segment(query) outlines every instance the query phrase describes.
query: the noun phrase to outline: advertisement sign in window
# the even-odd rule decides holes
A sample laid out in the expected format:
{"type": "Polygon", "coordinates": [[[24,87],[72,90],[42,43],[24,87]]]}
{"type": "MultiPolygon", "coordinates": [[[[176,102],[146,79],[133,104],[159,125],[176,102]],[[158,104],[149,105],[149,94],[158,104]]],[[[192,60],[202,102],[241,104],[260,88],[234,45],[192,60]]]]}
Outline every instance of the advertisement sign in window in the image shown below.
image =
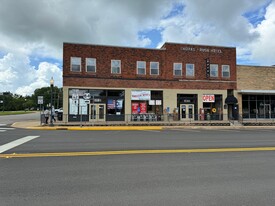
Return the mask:
{"type": "Polygon", "coordinates": [[[156,105],[162,105],[162,101],[160,100],[156,100],[156,105]]]}
{"type": "Polygon", "coordinates": [[[215,102],[215,95],[203,95],[202,97],[202,101],[205,102],[215,102]]]}
{"type": "Polygon", "coordinates": [[[142,102],[141,104],[140,102],[140,114],[148,113],[147,112],[147,106],[146,102],[142,102]]]}
{"type": "Polygon", "coordinates": [[[132,114],[138,114],[138,111],[139,103],[132,103],[132,114]]]}
{"type": "Polygon", "coordinates": [[[131,100],[150,100],[151,98],[151,92],[149,91],[131,91],[131,100]]]}

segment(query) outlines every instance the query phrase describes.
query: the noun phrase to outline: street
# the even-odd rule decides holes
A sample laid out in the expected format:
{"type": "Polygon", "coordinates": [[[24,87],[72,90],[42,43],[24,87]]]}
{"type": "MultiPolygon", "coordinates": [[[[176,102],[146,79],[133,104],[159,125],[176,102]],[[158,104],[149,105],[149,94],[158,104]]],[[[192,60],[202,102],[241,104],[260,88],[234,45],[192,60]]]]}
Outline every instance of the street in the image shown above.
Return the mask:
{"type": "Polygon", "coordinates": [[[164,150],[227,148],[258,148],[275,147],[274,129],[248,130],[207,130],[177,129],[154,131],[37,131],[14,128],[0,133],[0,145],[5,145],[10,142],[31,136],[36,138],[1,153],[1,173],[0,194],[1,205],[154,205],[272,205],[275,200],[275,177],[274,173],[275,165],[274,161],[275,151],[230,152],[221,151],[217,152],[179,153],[160,153],[164,150]],[[107,155],[106,151],[130,151],[132,150],[143,150],[156,151],[152,154],[133,154],[107,155]],[[12,154],[32,155],[28,157],[19,156],[12,158],[12,154]],[[97,155],[90,153],[102,150],[103,154],[97,155]],[[37,154],[45,154],[45,157],[38,157],[37,154]],[[88,152],[83,156],[78,156],[82,152],[88,152]]]}

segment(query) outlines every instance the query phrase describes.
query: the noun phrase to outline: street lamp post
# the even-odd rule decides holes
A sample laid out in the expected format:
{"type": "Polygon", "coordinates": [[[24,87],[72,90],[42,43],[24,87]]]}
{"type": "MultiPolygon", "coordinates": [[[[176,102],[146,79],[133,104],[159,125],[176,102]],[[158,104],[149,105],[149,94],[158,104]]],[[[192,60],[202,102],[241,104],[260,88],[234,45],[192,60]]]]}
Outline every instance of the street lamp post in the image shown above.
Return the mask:
{"type": "Polygon", "coordinates": [[[51,93],[51,108],[50,106],[51,112],[50,111],[51,116],[50,121],[50,126],[53,126],[53,104],[52,106],[53,100],[53,89],[54,83],[53,76],[50,81],[51,93]]]}

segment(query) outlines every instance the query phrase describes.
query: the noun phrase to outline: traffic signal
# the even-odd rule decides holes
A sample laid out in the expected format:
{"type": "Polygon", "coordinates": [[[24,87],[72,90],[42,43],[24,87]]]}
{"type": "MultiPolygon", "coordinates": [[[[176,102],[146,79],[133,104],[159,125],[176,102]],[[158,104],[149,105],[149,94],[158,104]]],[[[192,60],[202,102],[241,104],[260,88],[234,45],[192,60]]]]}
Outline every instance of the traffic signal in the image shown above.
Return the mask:
{"type": "Polygon", "coordinates": [[[208,58],[205,59],[206,63],[206,78],[209,78],[210,76],[210,59],[208,58]]]}

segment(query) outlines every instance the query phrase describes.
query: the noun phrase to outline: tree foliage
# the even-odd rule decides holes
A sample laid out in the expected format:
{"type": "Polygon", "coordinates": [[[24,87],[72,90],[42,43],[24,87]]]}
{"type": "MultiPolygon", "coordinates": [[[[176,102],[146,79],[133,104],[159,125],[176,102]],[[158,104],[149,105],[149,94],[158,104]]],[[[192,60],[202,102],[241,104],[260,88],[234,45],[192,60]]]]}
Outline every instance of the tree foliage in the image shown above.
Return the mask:
{"type": "Polygon", "coordinates": [[[49,106],[50,106],[51,102],[51,93],[52,95],[52,101],[55,108],[59,108],[62,107],[63,103],[63,92],[62,88],[54,87],[44,87],[35,90],[33,95],[29,96],[24,96],[7,92],[1,93],[0,98],[0,111],[9,111],[30,110],[35,110],[49,106]],[[43,96],[43,104],[41,105],[38,104],[38,96],[43,96]]]}

